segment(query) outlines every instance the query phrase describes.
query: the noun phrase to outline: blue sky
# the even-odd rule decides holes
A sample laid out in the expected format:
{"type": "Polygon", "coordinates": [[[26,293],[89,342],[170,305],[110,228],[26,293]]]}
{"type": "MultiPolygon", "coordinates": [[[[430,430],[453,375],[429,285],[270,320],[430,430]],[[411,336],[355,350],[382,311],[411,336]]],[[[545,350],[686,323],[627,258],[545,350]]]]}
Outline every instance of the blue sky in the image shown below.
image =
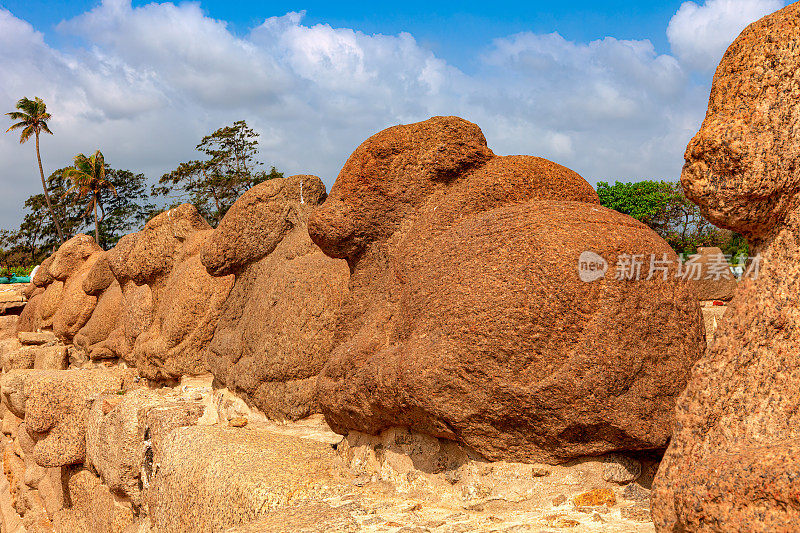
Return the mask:
{"type": "MultiPolygon", "coordinates": [[[[42,155],[46,173],[68,164],[75,153],[102,150],[111,166],[143,172],[152,180],[195,156],[193,148],[206,133],[243,118],[261,134],[261,159],[288,174],[317,173],[330,188],[346,158],[364,138],[390,125],[423,120],[434,115],[458,115],[479,124],[496,154],[535,154],[571,167],[593,184],[600,180],[678,179],[685,147],[702,122],[714,69],[725,49],[747,24],[786,5],[783,0],[702,0],[682,2],[599,1],[502,3],[492,2],[429,3],[415,0],[394,4],[308,1],[256,2],[145,3],[126,0],[80,1],[0,0],[0,110],[10,110],[21,96],[41,96],[48,104],[54,136],[42,139],[42,155]]],[[[21,146],[11,134],[0,136],[0,187],[0,227],[12,227],[20,221],[22,201],[40,189],[33,146],[21,146]]]]}
{"type": "MultiPolygon", "coordinates": [[[[465,1],[461,2],[429,2],[417,0],[396,3],[376,2],[363,3],[319,1],[240,2],[204,1],[200,3],[204,12],[211,17],[228,22],[231,29],[241,35],[262,23],[265,18],[282,15],[292,11],[306,11],[305,22],[311,25],[322,23],[337,27],[351,28],[368,33],[396,34],[402,31],[411,33],[418,41],[457,66],[467,69],[474,65],[474,57],[493,39],[524,31],[547,33],[556,31],[569,40],[589,41],[611,35],[621,39],[649,39],[661,53],[670,51],[664,28],[683,2],[678,1],[634,2],[627,0],[547,2],[542,1],[506,2],[465,1]]],[[[56,32],[49,32],[61,21],[81,14],[98,4],[93,0],[54,1],[34,0],[12,0],[0,3],[17,16],[26,20],[48,35],[50,42],[61,44],[62,40],[56,32]]],[[[142,6],[151,2],[134,1],[132,6],[142,6]]]]}

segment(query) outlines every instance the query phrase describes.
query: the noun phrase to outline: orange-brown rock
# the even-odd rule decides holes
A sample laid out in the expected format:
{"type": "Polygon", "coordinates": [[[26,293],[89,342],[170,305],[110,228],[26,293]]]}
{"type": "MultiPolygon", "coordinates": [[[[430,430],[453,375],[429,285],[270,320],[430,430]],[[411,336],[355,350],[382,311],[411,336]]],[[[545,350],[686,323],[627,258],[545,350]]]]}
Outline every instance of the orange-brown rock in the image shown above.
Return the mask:
{"type": "Polygon", "coordinates": [[[693,377],[677,405],[675,433],[655,480],[652,512],[657,531],[792,531],[800,529],[799,482],[796,472],[800,466],[800,366],[797,355],[800,350],[800,173],[800,138],[797,134],[800,60],[800,4],[795,3],[746,27],[725,54],[715,74],[707,115],[700,130],[688,146],[682,180],[687,193],[715,223],[748,235],[751,248],[761,256],[757,277],[754,269],[742,282],[717,330],[713,341],[693,372],[693,377]]]}
{"type": "Polygon", "coordinates": [[[36,273],[31,280],[32,284],[37,287],[44,287],[50,284],[54,279],[50,273],[49,267],[53,260],[53,254],[44,260],[40,265],[36,273]]]}
{"type": "Polygon", "coordinates": [[[102,359],[115,358],[117,354],[104,345],[99,345],[108,338],[117,327],[122,308],[122,291],[118,282],[114,279],[110,285],[100,292],[96,305],[91,316],[84,326],[78,331],[73,340],[74,345],[80,347],[89,355],[90,359],[102,359]]]}
{"type": "Polygon", "coordinates": [[[686,270],[687,277],[693,286],[699,300],[703,301],[714,300],[728,301],[732,299],[737,286],[737,282],[730,269],[727,259],[719,247],[699,247],[696,256],[688,258],[686,270]]]}
{"type": "MultiPolygon", "coordinates": [[[[65,281],[60,303],[53,317],[53,332],[64,342],[70,343],[74,336],[86,323],[92,315],[98,300],[97,296],[87,294],[83,289],[84,283],[94,264],[103,252],[95,252],[84,261],[79,268],[73,271],[65,281]]],[[[59,256],[57,252],[55,264],[59,256]]]]}
{"type": "Polygon", "coordinates": [[[578,174],[547,160],[525,156],[495,157],[477,126],[455,117],[437,117],[421,123],[390,128],[366,140],[347,161],[327,199],[312,215],[308,226],[311,237],[329,256],[346,258],[351,269],[350,294],[340,316],[335,350],[318,380],[319,397],[326,419],[337,432],[356,430],[373,434],[398,425],[467,444],[487,458],[553,462],[618,450],[664,448],[669,438],[675,399],[684,386],[704,344],[699,306],[687,284],[670,279],[616,280],[613,272],[589,284],[579,278],[578,262],[582,251],[593,251],[613,266],[625,253],[678,259],[667,244],[647,227],[626,216],[601,207],[593,190],[578,174]]]}
{"type": "Polygon", "coordinates": [[[160,293],[160,298],[155,302],[153,322],[136,340],[133,355],[134,362],[142,375],[151,379],[173,379],[185,375],[197,375],[208,372],[205,352],[211,340],[224,303],[233,285],[233,276],[211,277],[200,261],[200,252],[213,230],[198,231],[189,237],[180,255],[176,257],[175,264],[160,293]]]}
{"type": "MultiPolygon", "coordinates": [[[[108,267],[120,285],[120,310],[115,326],[104,340],[92,344],[91,358],[119,357],[135,364],[142,374],[151,379],[173,379],[185,374],[196,374],[208,371],[204,353],[210,341],[222,306],[233,282],[233,276],[215,278],[209,275],[200,261],[200,249],[213,231],[193,206],[182,204],[151,219],[141,231],[122,238],[114,249],[107,253],[108,267]]],[[[109,321],[98,318],[98,326],[106,327],[109,321]]],[[[104,293],[113,290],[113,282],[104,293]]],[[[98,332],[95,337],[102,337],[104,332],[98,332]]],[[[98,272],[97,279],[106,279],[98,272]]]]}
{"type": "Polygon", "coordinates": [[[18,331],[35,331],[39,329],[52,329],[55,334],[65,342],[70,342],[79,329],[89,320],[98,298],[83,291],[84,281],[103,252],[90,236],[78,234],[61,245],[58,250],[41,264],[31,284],[35,288],[31,293],[31,300],[21,315],[18,331]]]}
{"type": "Polygon", "coordinates": [[[19,316],[16,327],[16,332],[30,332],[35,331],[39,314],[38,306],[42,301],[45,290],[44,288],[36,287],[30,295],[26,304],[19,316]]]}
{"type": "Polygon", "coordinates": [[[272,417],[298,419],[319,411],[315,393],[316,379],[332,350],[336,315],[346,295],[349,272],[345,262],[328,258],[309,238],[307,224],[309,212],[326,198],[324,185],[318,177],[305,175],[270,180],[247,191],[230,209],[203,249],[202,260],[210,272],[220,275],[236,274],[236,281],[226,302],[208,351],[208,363],[217,380],[272,417]]]}
{"type": "Polygon", "coordinates": [[[107,338],[94,345],[90,353],[94,353],[96,358],[109,358],[118,357],[128,362],[133,363],[132,353],[135,342],[139,335],[149,327],[153,319],[154,308],[151,288],[147,285],[136,285],[131,279],[121,282],[121,304],[115,328],[109,333],[107,338]]]}
{"type": "Polygon", "coordinates": [[[133,374],[130,370],[84,369],[79,370],[37,370],[26,375],[24,379],[25,411],[25,424],[36,442],[33,454],[36,463],[43,467],[54,467],[82,463],[85,457],[87,420],[93,399],[103,392],[121,390],[130,387],[133,374]]]}

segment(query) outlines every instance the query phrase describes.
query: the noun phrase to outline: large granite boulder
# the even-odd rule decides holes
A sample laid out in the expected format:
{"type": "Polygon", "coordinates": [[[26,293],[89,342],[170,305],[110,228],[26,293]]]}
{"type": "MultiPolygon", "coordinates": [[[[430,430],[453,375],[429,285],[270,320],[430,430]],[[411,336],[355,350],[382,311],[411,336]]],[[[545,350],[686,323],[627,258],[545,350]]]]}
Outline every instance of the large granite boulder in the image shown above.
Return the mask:
{"type": "Polygon", "coordinates": [[[209,372],[205,354],[211,340],[224,304],[233,285],[234,279],[233,275],[216,277],[210,275],[201,262],[200,253],[213,230],[198,231],[187,239],[184,249],[177,259],[164,287],[158,292],[154,292],[158,299],[154,303],[153,324],[136,339],[132,359],[142,375],[150,379],[175,379],[185,375],[197,375],[209,372]]]}
{"type": "Polygon", "coordinates": [[[154,453],[153,461],[158,467],[146,495],[152,529],[165,533],[223,531],[298,505],[323,503],[326,498],[344,494],[348,489],[335,451],[327,444],[263,431],[212,426],[193,426],[174,429],[166,435],[161,448],[154,453]]]}
{"type": "MultiPolygon", "coordinates": [[[[137,366],[141,374],[149,379],[171,380],[187,374],[200,374],[208,371],[205,358],[205,351],[212,337],[221,308],[233,283],[233,276],[212,277],[200,262],[200,252],[213,230],[192,205],[182,204],[151,219],[141,231],[123,237],[114,249],[107,253],[108,268],[119,286],[120,295],[114,294],[115,286],[112,281],[101,295],[101,308],[109,318],[99,317],[97,323],[88,323],[79,342],[91,344],[91,358],[119,357],[137,366]],[[112,316],[115,303],[119,309],[119,316],[112,316]],[[113,317],[114,329],[109,327],[113,317]]],[[[109,279],[98,271],[96,279],[109,279]]],[[[86,291],[98,290],[86,284],[86,291]]]]}
{"type": "Polygon", "coordinates": [[[798,504],[800,457],[800,366],[797,355],[800,348],[800,208],[800,172],[800,139],[796,130],[800,119],[798,73],[800,66],[800,4],[795,3],[748,26],[728,49],[716,71],[705,122],[687,148],[682,181],[687,193],[716,224],[745,234],[761,259],[741,283],[704,357],[696,364],[689,386],[678,401],[674,435],[656,478],[652,510],[657,531],[793,531],[800,528],[800,508],[798,504]]]}
{"type": "Polygon", "coordinates": [[[123,395],[111,394],[100,395],[94,402],[88,416],[86,439],[86,464],[98,473],[104,484],[114,493],[128,497],[137,510],[141,504],[141,490],[147,481],[141,478],[148,451],[153,448],[148,446],[153,437],[146,423],[148,415],[165,410],[172,410],[182,414],[170,428],[195,424],[205,409],[199,402],[186,401],[178,397],[171,389],[153,390],[143,388],[130,391],[123,395]]]}
{"type": "MultiPolygon", "coordinates": [[[[86,430],[89,411],[93,400],[103,392],[122,391],[132,387],[134,371],[117,369],[111,370],[98,368],[89,370],[36,370],[24,375],[24,396],[25,426],[35,441],[33,456],[37,464],[43,467],[56,467],[82,463],[85,459],[86,445],[86,430]]],[[[12,393],[6,394],[6,381],[3,385],[4,395],[10,397],[12,393]]]]}
{"type": "Polygon", "coordinates": [[[346,162],[327,200],[313,212],[308,226],[311,237],[329,256],[346,258],[351,269],[350,295],[340,316],[336,346],[318,381],[320,402],[327,420],[338,433],[353,430],[374,434],[396,425],[465,443],[487,458],[555,462],[613,451],[664,448],[669,438],[675,401],[704,345],[700,311],[692,290],[672,277],[635,281],[616,278],[612,271],[592,282],[581,281],[578,268],[581,253],[589,250],[613,266],[627,253],[678,261],[669,246],[650,229],[629,217],[601,207],[593,190],[578,174],[547,160],[525,156],[495,157],[477,126],[456,117],[437,117],[421,123],[390,128],[366,140],[346,162]]]}
{"type": "Polygon", "coordinates": [[[213,275],[235,275],[235,283],[225,304],[208,351],[208,364],[218,381],[239,394],[272,418],[299,419],[319,411],[315,395],[316,378],[332,351],[336,315],[346,295],[349,272],[346,262],[329,258],[308,238],[307,223],[309,213],[326,197],[324,184],[316,176],[294,176],[287,178],[270,180],[247,191],[231,208],[208,240],[201,255],[204,264],[213,275]]]}
{"type": "Polygon", "coordinates": [[[39,329],[51,329],[62,341],[71,342],[74,336],[91,316],[98,298],[83,291],[83,285],[94,264],[103,254],[102,250],[90,236],[78,234],[61,245],[58,250],[44,261],[31,282],[31,302],[30,309],[24,311],[17,328],[18,331],[35,331],[39,329]]]}

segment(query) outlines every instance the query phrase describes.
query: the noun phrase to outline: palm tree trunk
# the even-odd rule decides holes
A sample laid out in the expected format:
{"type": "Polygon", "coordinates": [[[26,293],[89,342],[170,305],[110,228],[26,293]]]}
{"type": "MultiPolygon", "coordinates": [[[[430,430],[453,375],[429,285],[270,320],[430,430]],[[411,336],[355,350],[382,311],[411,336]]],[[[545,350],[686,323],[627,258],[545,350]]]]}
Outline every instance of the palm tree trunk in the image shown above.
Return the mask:
{"type": "Polygon", "coordinates": [[[44,177],[42,164],[40,155],[39,142],[39,134],[37,130],[36,135],[36,151],[41,180],[43,188],[47,206],[52,218],[58,234],[59,243],[64,243],[64,238],[60,224],[52,206],[44,177]]]}
{"type": "Polygon", "coordinates": [[[98,246],[100,246],[99,237],[98,221],[97,214],[97,198],[95,198],[94,205],[94,210],[95,232],[95,240],[98,246]]]}

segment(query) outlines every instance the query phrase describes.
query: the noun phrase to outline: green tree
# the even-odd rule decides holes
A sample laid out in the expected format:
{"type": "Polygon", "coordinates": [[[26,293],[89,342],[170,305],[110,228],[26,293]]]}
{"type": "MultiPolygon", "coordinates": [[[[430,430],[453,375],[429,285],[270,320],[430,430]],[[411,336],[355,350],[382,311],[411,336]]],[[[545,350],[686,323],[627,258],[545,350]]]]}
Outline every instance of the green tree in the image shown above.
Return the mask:
{"type": "Polygon", "coordinates": [[[250,188],[266,180],[284,176],[273,167],[268,174],[256,160],[258,151],[258,133],[248,127],[244,119],[222,128],[204,137],[195,149],[206,157],[201,160],[193,160],[179,164],[177,168],[161,177],[157,186],[153,187],[153,194],[170,198],[172,206],[184,201],[194,204],[200,212],[212,225],[216,225],[239,196],[250,188]]]}
{"type": "MultiPolygon", "coordinates": [[[[105,249],[113,247],[123,235],[138,230],[155,211],[155,206],[149,202],[149,194],[145,176],[128,170],[113,169],[106,165],[105,177],[115,188],[118,194],[116,197],[109,189],[103,189],[100,194],[100,204],[105,208],[105,218],[100,225],[100,245],[105,249]]],[[[24,217],[19,229],[14,232],[18,239],[19,246],[25,249],[29,264],[37,264],[56,249],[59,243],[55,228],[46,212],[47,208],[44,195],[40,193],[27,198],[24,205],[24,217]]],[[[71,183],[64,176],[65,167],[52,173],[46,180],[49,194],[52,198],[53,206],[67,235],[74,235],[91,226],[94,221],[84,208],[73,201],[73,196],[65,195],[71,183]]]]}
{"type": "Polygon", "coordinates": [[[685,197],[681,184],[677,182],[647,180],[633,183],[615,182],[613,186],[606,182],[598,182],[597,191],[602,205],[628,215],[646,224],[667,241],[677,253],[692,254],[701,246],[718,246],[726,253],[733,255],[746,251],[746,239],[740,235],[717,227],[704,218],[698,206],[685,197]]]}
{"type": "Polygon", "coordinates": [[[100,228],[100,244],[105,250],[115,246],[121,237],[139,229],[156,213],[156,206],[150,202],[146,176],[141,173],[135,173],[129,170],[119,170],[106,167],[106,179],[110,182],[117,194],[113,194],[110,189],[103,189],[100,194],[100,203],[105,207],[105,217],[100,228]]]}
{"type": "Polygon", "coordinates": [[[64,242],[64,235],[60,224],[52,205],[46,186],[40,154],[40,133],[44,132],[53,135],[46,122],[52,117],[46,110],[46,105],[41,98],[35,96],[33,100],[24,97],[17,102],[16,107],[17,111],[6,113],[12,120],[18,121],[8,128],[7,133],[21,128],[20,139],[20,144],[25,143],[33,134],[35,138],[35,145],[39,170],[46,203],[58,235],[59,241],[64,242]]]}
{"type": "Polygon", "coordinates": [[[74,159],[74,166],[64,170],[63,176],[72,182],[72,185],[65,195],[77,190],[77,201],[88,196],[87,214],[93,213],[95,232],[95,241],[100,244],[99,229],[99,224],[106,217],[101,201],[101,193],[105,190],[111,190],[116,197],[117,193],[113,185],[106,178],[106,167],[103,154],[98,150],[89,157],[83,154],[76,155],[74,159]],[[98,220],[97,213],[98,205],[103,216],[98,220]]]}

